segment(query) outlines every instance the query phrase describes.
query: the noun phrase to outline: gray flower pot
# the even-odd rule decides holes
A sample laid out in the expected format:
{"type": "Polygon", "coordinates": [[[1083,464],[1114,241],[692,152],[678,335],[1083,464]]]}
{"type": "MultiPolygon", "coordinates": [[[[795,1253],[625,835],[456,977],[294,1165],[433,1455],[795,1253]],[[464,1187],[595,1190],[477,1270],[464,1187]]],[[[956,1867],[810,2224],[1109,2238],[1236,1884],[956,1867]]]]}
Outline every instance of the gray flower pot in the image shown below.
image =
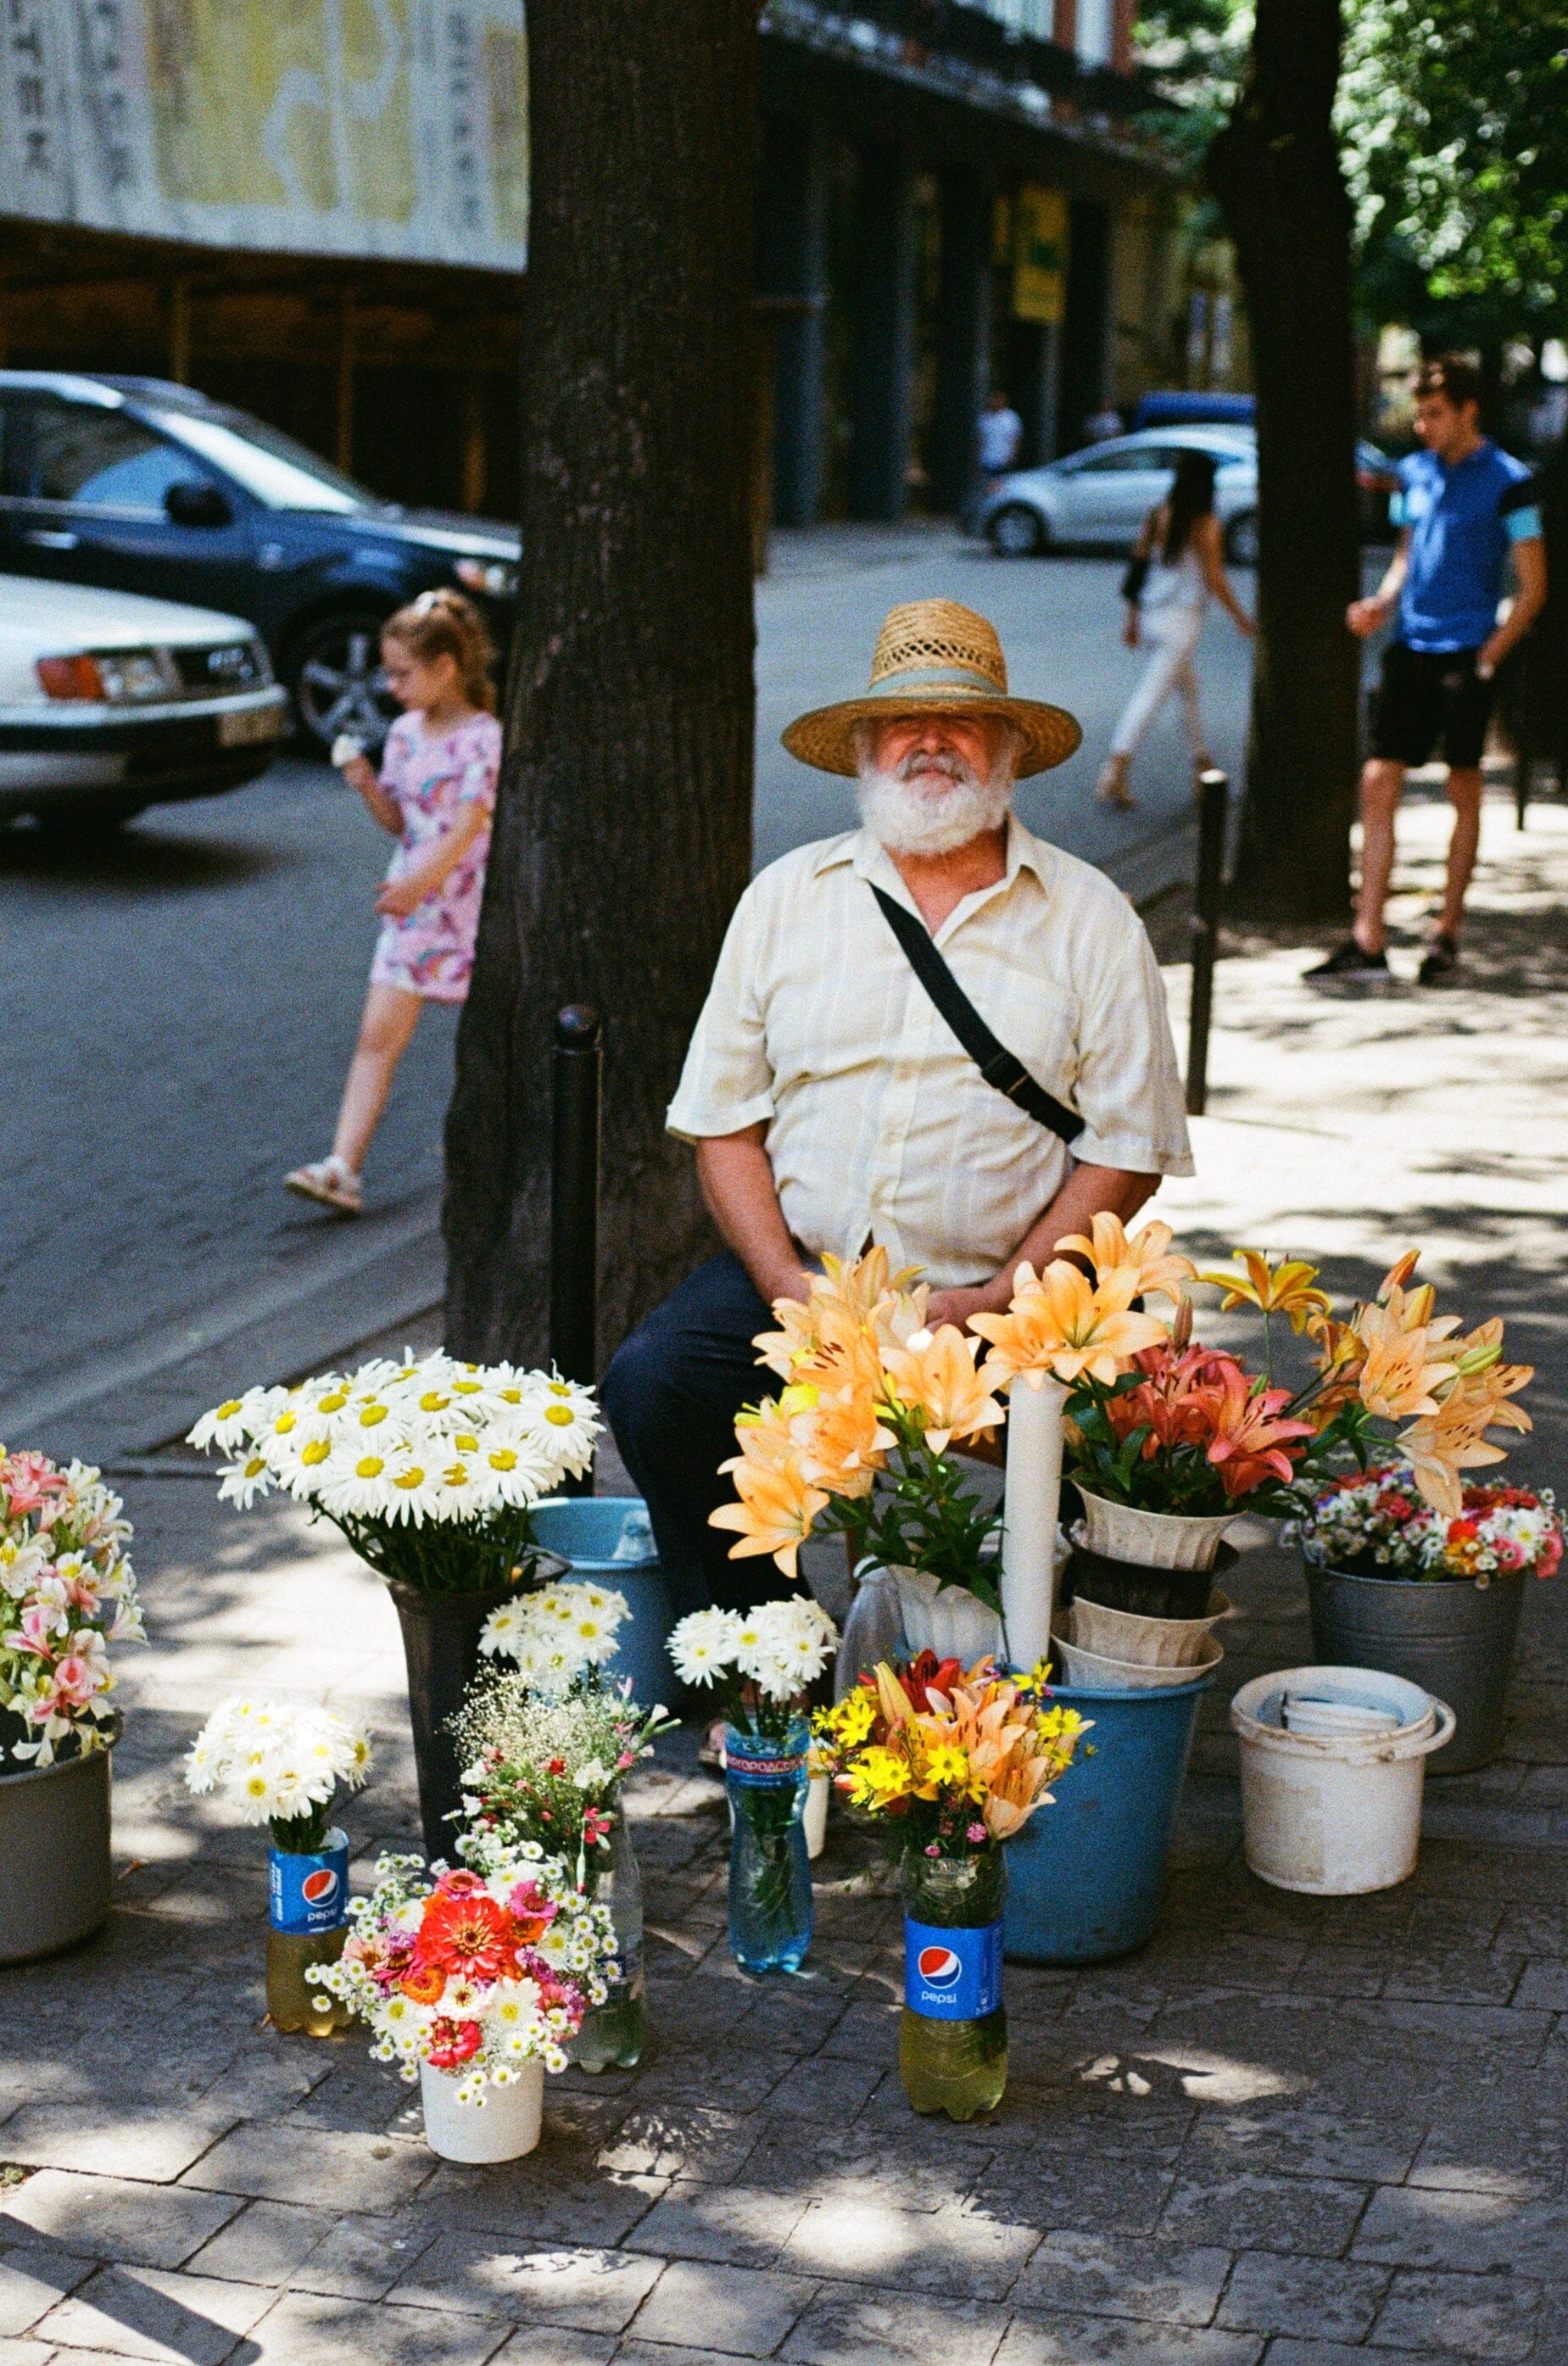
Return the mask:
{"type": "Polygon", "coordinates": [[[88,1937],[105,1922],[111,1905],[110,1807],[110,1751],[104,1749],[50,1766],[0,1775],[0,1964],[12,1965],[52,1955],[88,1937]]]}
{"type": "Polygon", "coordinates": [[[1495,1575],[1484,1588],[1467,1579],[1418,1580],[1365,1577],[1308,1564],[1306,1570],[1315,1658],[1321,1663],[1372,1668],[1414,1682],[1453,1709],[1457,1721],[1454,1738],[1427,1763],[1432,1776],[1463,1773],[1492,1763],[1502,1750],[1506,1696],[1525,1581],[1524,1572],[1495,1575]]]}

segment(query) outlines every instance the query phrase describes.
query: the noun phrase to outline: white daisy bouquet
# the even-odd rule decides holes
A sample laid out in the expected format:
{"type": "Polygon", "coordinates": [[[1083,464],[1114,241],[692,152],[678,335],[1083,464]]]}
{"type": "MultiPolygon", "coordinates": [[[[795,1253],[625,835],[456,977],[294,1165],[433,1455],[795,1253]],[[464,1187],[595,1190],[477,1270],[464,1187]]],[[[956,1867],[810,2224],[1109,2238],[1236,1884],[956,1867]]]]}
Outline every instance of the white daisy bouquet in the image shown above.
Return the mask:
{"type": "Polygon", "coordinates": [[[486,1673],[471,1690],[452,1729],[468,1761],[463,1770],[464,1810],[471,1828],[456,1844],[463,1858],[488,1848],[491,1832],[528,1839],[571,1861],[581,1887],[608,1860],[620,1786],[639,1762],[653,1755],[653,1737],[674,1724],[661,1706],[646,1712],[632,1700],[630,1678],[618,1686],[558,1697],[541,1696],[530,1678],[497,1669],[486,1673]]]}
{"type": "Polygon", "coordinates": [[[604,2003],[617,1968],[610,1913],[576,1887],[563,1861],[532,1842],[475,1835],[469,1868],[453,1869],[410,1855],[384,1855],[378,1864],[376,1889],[348,1907],[353,1928],[339,1962],[310,1970],[310,1982],[341,2000],[374,2032],[373,2056],[396,2064],[410,2083],[423,2066],[460,2076],[457,2101],[483,2104],[488,2087],[513,2084],[525,2062],[537,2056],[554,2072],[567,2067],[568,2048],[591,2004],[604,2003]]]}
{"type": "Polygon", "coordinates": [[[672,1629],[668,1645],[680,1680],[694,1688],[714,1690],[722,1711],[733,1726],[772,1740],[784,1741],[794,1731],[804,1708],[806,1689],[821,1674],[840,1639],[834,1622],[812,1597],[804,1595],[762,1603],[745,1614],[716,1606],[687,1615],[672,1629]]]}
{"type": "Polygon", "coordinates": [[[585,1582],[551,1584],[503,1603],[490,1614],[480,1636],[479,1650],[482,1656],[513,1660],[530,1690],[558,1701],[575,1689],[592,1689],[600,1683],[599,1671],[616,1653],[618,1630],[631,1613],[624,1594],[585,1582]]]}
{"type": "Polygon", "coordinates": [[[323,1708],[256,1696],[240,1696],[220,1703],[188,1752],[184,1768],[186,1786],[196,1795],[222,1791],[245,1824],[268,1824],[273,1846],[289,1853],[312,1854],[325,1848],[332,1810],[340,1784],[346,1792],[360,1788],[367,1777],[372,1749],[366,1732],[323,1708]]]}
{"type": "Polygon", "coordinates": [[[327,1373],[292,1388],[257,1388],[207,1413],[188,1435],[193,1447],[227,1450],[235,1458],[222,1473],[220,1495],[243,1506],[277,1487],[334,1522],[367,1565],[388,1579],[432,1593],[477,1590],[516,1582],[531,1573],[538,1553],[529,1520],[533,1505],[589,1469],[600,1425],[592,1391],[549,1373],[461,1363],[439,1351],[400,1363],[377,1358],[348,1375],[327,1373]]]}
{"type": "Polygon", "coordinates": [[[126,1550],[131,1533],[119,1498],[102,1483],[97,1470],[74,1461],[63,1469],[40,1453],[0,1448],[0,1764],[44,1766],[107,1746],[116,1730],[109,1646],[145,1639],[132,1567],[126,1550]]]}

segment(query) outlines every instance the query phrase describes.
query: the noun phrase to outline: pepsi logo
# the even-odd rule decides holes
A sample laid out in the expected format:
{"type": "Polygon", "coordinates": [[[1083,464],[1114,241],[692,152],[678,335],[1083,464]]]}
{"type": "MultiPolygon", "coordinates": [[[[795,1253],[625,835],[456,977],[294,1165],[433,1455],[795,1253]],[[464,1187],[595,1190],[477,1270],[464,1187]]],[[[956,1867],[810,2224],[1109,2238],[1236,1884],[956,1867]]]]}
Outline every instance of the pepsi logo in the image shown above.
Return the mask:
{"type": "Polygon", "coordinates": [[[338,1887],[338,1876],[332,1867],[321,1867],[306,1876],[300,1885],[301,1895],[306,1904],[314,1905],[326,1902],[334,1895],[338,1887]]]}
{"type": "Polygon", "coordinates": [[[939,1989],[951,1989],[960,1980],[963,1969],[961,1957],[950,1948],[934,1944],[921,1949],[917,1959],[917,1967],[920,1979],[927,1987],[939,1989]]]}

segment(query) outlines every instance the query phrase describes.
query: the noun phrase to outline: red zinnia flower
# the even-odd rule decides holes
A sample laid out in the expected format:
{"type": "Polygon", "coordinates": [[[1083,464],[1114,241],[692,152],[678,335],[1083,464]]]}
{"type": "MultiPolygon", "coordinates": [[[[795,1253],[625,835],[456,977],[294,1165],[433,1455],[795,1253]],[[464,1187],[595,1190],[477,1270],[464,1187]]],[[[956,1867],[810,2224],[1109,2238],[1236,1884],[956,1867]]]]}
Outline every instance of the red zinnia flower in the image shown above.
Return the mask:
{"type": "Polygon", "coordinates": [[[413,1950],[411,1968],[417,1972],[432,1966],[446,1975],[487,1985],[517,1976],[517,1947],[522,1935],[515,1919],[476,1883],[477,1894],[444,1895],[440,1887],[428,1900],[413,1950]]]}
{"type": "Polygon", "coordinates": [[[433,2067],[449,2071],[457,2069],[479,2051],[481,2041],[481,2032],[478,2022],[443,2017],[432,2024],[428,2058],[433,2067]]]}
{"type": "Polygon", "coordinates": [[[446,1974],[434,1964],[426,1964],[405,1974],[398,1983],[402,1992],[416,2003],[429,2006],[438,2002],[446,1989],[446,1974]]]}

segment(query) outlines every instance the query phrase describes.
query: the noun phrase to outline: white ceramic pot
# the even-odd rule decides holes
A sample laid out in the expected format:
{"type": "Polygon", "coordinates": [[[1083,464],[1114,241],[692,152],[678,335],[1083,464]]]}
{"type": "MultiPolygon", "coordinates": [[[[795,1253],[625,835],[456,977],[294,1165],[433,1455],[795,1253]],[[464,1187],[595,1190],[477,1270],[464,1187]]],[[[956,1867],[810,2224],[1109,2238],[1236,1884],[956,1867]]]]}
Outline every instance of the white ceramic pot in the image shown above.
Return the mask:
{"type": "Polygon", "coordinates": [[[1204,1643],[1213,1627],[1233,1614],[1233,1606],[1222,1590],[1213,1589],[1205,1617],[1189,1619],[1147,1617],[1119,1610],[1081,1596],[1074,1603],[1065,1632],[1075,1645],[1117,1661],[1154,1667],[1178,1667],[1197,1665],[1204,1643]]]}
{"type": "Polygon", "coordinates": [[[1153,1568],[1196,1571],[1213,1568],[1223,1536],[1240,1515],[1234,1509],[1212,1515],[1159,1515],[1095,1496],[1079,1488],[1084,1509],[1083,1541],[1088,1549],[1113,1560],[1153,1568]]]}
{"type": "Polygon", "coordinates": [[[1245,1856],[1249,1869],[1270,1885],[1313,1896],[1358,1895],[1387,1888],[1410,1877],[1417,1862],[1425,1759],[1450,1741],[1455,1728],[1454,1711],[1416,1684],[1375,1670],[1314,1664],[1266,1674],[1241,1687],[1231,1703],[1230,1721],[1240,1738],[1245,1856]],[[1372,1733],[1292,1730],[1283,1722],[1286,1697],[1304,1694],[1320,1726],[1332,1722],[1327,1705],[1338,1703],[1391,1710],[1400,1721],[1394,1730],[1372,1733]]]}
{"type": "Polygon", "coordinates": [[[495,2164],[517,2158],[537,2147],[541,2132],[545,2066],[536,2057],[518,2064],[518,2078],[506,2087],[486,2086],[482,2104],[457,2101],[461,2075],[438,2070],[421,2064],[421,2090],[427,2144],[439,2157],[464,2164],[495,2164]]]}
{"type": "Polygon", "coordinates": [[[938,1588],[936,1580],[926,1572],[901,1568],[891,1571],[897,1587],[905,1639],[912,1654],[930,1648],[939,1659],[958,1658],[967,1669],[987,1653],[1003,1664],[1006,1655],[1001,1617],[964,1587],[938,1588]]]}

